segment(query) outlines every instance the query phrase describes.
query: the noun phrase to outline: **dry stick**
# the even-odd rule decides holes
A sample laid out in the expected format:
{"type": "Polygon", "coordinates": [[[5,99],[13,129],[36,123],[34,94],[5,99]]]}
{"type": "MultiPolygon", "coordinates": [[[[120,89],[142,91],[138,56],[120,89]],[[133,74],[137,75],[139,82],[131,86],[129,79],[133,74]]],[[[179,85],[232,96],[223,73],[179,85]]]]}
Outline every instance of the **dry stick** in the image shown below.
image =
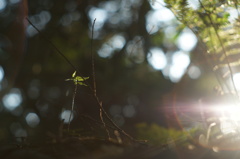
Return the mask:
{"type": "Polygon", "coordinates": [[[95,95],[96,97],[96,85],[95,70],[94,56],[93,49],[93,42],[94,30],[94,26],[96,21],[96,17],[93,22],[92,29],[92,33],[91,37],[92,35],[91,42],[91,55],[92,69],[93,84],[94,97],[95,95]]]}
{"type": "MultiPolygon", "coordinates": [[[[80,74],[80,78],[81,77],[83,77],[80,73],[80,71],[71,63],[57,47],[42,33],[28,18],[26,18],[30,25],[32,25],[38,32],[43,38],[45,40],[50,43],[51,46],[56,50],[58,54],[60,54],[69,65],[76,71],[80,74]]],[[[123,130],[116,124],[115,123],[109,116],[100,103],[101,103],[98,98],[97,96],[98,95],[94,96],[94,98],[96,101],[98,105],[102,110],[102,111],[113,126],[117,128],[116,129],[124,135],[128,137],[130,139],[134,141],[136,141],[135,139],[128,134],[123,130]]],[[[90,89],[90,90],[94,92],[94,91],[91,86],[92,85],[88,84],[88,81],[87,81],[83,78],[84,80],[88,85],[90,89]]]]}
{"type": "Polygon", "coordinates": [[[74,95],[73,93],[72,103],[71,112],[69,117],[68,126],[68,132],[69,132],[71,120],[73,114],[75,99],[77,91],[77,83],[75,86],[74,95]]]}
{"type": "MultiPolygon", "coordinates": [[[[95,98],[97,98],[96,84],[95,71],[94,55],[93,50],[93,41],[94,31],[94,27],[96,20],[96,18],[95,18],[92,25],[91,46],[91,57],[92,69],[93,85],[93,93],[95,98]]],[[[99,115],[102,123],[108,136],[108,139],[110,139],[110,134],[108,128],[107,130],[106,123],[104,121],[103,115],[102,111],[103,112],[102,102],[98,102],[99,106],[100,106],[99,115]]]]}

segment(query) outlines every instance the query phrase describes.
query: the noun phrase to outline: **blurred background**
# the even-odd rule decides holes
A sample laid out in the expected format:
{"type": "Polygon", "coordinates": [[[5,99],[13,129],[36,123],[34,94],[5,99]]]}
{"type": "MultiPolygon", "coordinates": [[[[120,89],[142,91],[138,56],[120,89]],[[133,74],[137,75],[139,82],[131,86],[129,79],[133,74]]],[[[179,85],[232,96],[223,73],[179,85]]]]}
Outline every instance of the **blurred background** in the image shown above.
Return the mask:
{"type": "MultiPolygon", "coordinates": [[[[0,106],[0,142],[15,141],[17,137],[27,137],[34,140],[40,140],[48,134],[56,134],[63,118],[66,129],[71,109],[71,105],[75,87],[72,81],[64,81],[71,77],[75,70],[59,55],[49,42],[53,43],[81,73],[85,77],[89,77],[88,84],[93,85],[91,54],[91,48],[94,54],[97,95],[102,102],[105,109],[112,119],[123,129],[133,136],[136,136],[136,125],[140,123],[155,124],[166,128],[173,127],[177,129],[184,125],[184,128],[191,128],[197,125],[198,121],[193,116],[199,116],[197,109],[198,101],[213,92],[213,88],[217,83],[202,55],[203,51],[198,45],[197,37],[187,28],[178,21],[170,10],[166,8],[163,0],[98,0],[37,0],[33,1],[21,0],[0,0],[0,95],[1,99],[0,106]],[[35,28],[27,22],[26,17],[46,36],[47,40],[43,38],[35,28]],[[93,24],[96,18],[93,31],[93,24]]],[[[85,86],[79,86],[76,96],[71,128],[84,128],[83,123],[91,126],[90,117],[99,121],[99,109],[89,88],[85,86]]],[[[196,9],[199,4],[194,0],[189,0],[189,6],[196,9]]]]}

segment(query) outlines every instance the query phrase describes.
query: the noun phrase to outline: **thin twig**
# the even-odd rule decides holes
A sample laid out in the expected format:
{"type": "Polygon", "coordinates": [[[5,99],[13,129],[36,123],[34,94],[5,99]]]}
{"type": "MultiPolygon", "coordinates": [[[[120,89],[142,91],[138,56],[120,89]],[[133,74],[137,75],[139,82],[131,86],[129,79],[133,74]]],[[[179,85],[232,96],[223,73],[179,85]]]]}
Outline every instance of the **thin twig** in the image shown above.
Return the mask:
{"type": "MultiPolygon", "coordinates": [[[[92,29],[92,33],[91,37],[92,35],[91,42],[91,55],[92,69],[93,85],[93,91],[94,97],[98,99],[97,94],[96,87],[95,71],[94,55],[93,50],[93,44],[94,30],[94,26],[96,21],[96,17],[93,22],[92,29]]],[[[103,113],[103,109],[102,102],[101,102],[98,100],[96,101],[98,101],[99,109],[99,115],[102,123],[108,136],[108,139],[110,139],[110,134],[108,128],[106,127],[106,123],[104,122],[103,113]]]]}
{"type": "MultiPolygon", "coordinates": [[[[92,88],[90,84],[83,78],[85,80],[83,81],[87,83],[89,89],[93,92],[94,98],[96,101],[99,107],[103,113],[113,126],[120,132],[124,135],[126,136],[133,141],[137,141],[135,139],[128,134],[115,123],[110,117],[103,107],[98,97],[97,96],[96,91],[96,84],[94,84],[95,86],[94,86],[95,88],[92,88]]],[[[26,18],[30,25],[32,25],[38,32],[43,38],[45,40],[50,43],[51,46],[56,50],[58,54],[60,54],[67,63],[81,76],[79,77],[84,77],[81,74],[81,73],[67,58],[51,41],[32,23],[28,18],[26,18]]],[[[95,80],[95,69],[94,71],[94,82],[95,80]]],[[[75,94],[73,99],[75,99],[76,92],[75,94]]],[[[94,21],[93,25],[95,23],[95,19],[94,21]]],[[[92,64],[93,66],[95,65],[93,64],[92,64]]],[[[92,51],[92,46],[91,49],[92,51]]],[[[96,83],[95,81],[94,83],[96,83]]],[[[93,34],[93,31],[92,32],[93,34]]],[[[106,127],[106,124],[105,125],[106,127]]]]}
{"type": "Polygon", "coordinates": [[[26,18],[30,25],[34,27],[34,29],[38,30],[37,31],[44,39],[45,40],[57,51],[59,55],[61,55],[68,64],[75,70],[78,70],[76,68],[67,58],[53,43],[43,34],[41,32],[28,18],[26,18]]]}
{"type": "Polygon", "coordinates": [[[71,120],[73,113],[74,109],[75,99],[77,91],[77,85],[76,83],[75,88],[72,100],[71,112],[69,117],[68,126],[68,132],[69,132],[71,120]]]}
{"type": "Polygon", "coordinates": [[[93,22],[92,28],[92,32],[91,45],[91,54],[92,68],[92,72],[93,82],[93,86],[94,96],[96,96],[96,85],[95,70],[95,64],[94,60],[93,45],[94,27],[96,21],[96,17],[93,22]]]}

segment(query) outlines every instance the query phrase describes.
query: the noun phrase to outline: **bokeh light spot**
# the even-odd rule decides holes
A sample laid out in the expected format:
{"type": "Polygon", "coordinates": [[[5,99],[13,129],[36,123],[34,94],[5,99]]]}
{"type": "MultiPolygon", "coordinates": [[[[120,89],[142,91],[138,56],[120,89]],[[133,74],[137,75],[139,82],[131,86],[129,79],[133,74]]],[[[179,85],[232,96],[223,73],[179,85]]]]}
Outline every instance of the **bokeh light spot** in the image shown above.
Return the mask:
{"type": "Polygon", "coordinates": [[[33,128],[35,127],[39,124],[40,120],[37,114],[35,113],[28,113],[25,119],[28,125],[33,128]]]}
{"type": "Polygon", "coordinates": [[[175,83],[180,81],[179,80],[181,79],[185,72],[187,68],[190,63],[190,59],[188,54],[181,51],[178,51],[174,53],[172,57],[172,65],[170,66],[169,75],[170,80],[175,83]]]}
{"type": "Polygon", "coordinates": [[[237,73],[233,75],[233,79],[235,86],[237,90],[240,90],[240,73],[237,73]]]}
{"type": "Polygon", "coordinates": [[[73,112],[72,115],[71,114],[71,110],[65,110],[61,113],[60,118],[62,120],[64,120],[64,123],[68,123],[72,121],[74,116],[73,112]],[[69,117],[71,116],[71,118],[69,117]]]}
{"type": "Polygon", "coordinates": [[[4,10],[7,4],[6,5],[6,0],[0,0],[0,11],[4,10]]]}
{"type": "Polygon", "coordinates": [[[147,58],[148,60],[148,61],[153,68],[157,70],[161,70],[166,66],[167,62],[166,56],[165,55],[162,50],[157,48],[154,48],[150,50],[150,53],[147,58]]]}
{"type": "Polygon", "coordinates": [[[4,76],[4,71],[1,65],[0,68],[0,82],[3,80],[4,76]]]}
{"type": "MultiPolygon", "coordinates": [[[[93,23],[94,19],[96,19],[95,26],[94,24],[94,29],[97,30],[101,29],[108,17],[107,12],[104,10],[99,8],[93,7],[89,10],[89,14],[88,14],[90,18],[92,23],[93,23]]],[[[91,25],[92,27],[92,24],[91,25]]]]}
{"type": "Polygon", "coordinates": [[[180,35],[177,41],[177,44],[180,49],[187,52],[191,51],[196,45],[197,43],[197,39],[195,35],[188,29],[185,29],[180,35]]]}
{"type": "Polygon", "coordinates": [[[229,7],[227,11],[230,15],[228,18],[229,22],[233,23],[238,17],[238,10],[234,8],[230,7],[229,7]]]}
{"type": "Polygon", "coordinates": [[[111,56],[113,52],[113,48],[110,46],[106,44],[101,45],[103,46],[98,50],[98,55],[103,58],[106,58],[111,56]]]}
{"type": "Polygon", "coordinates": [[[15,4],[20,2],[20,0],[10,0],[8,1],[12,4],[15,4]]]}
{"type": "Polygon", "coordinates": [[[197,10],[198,9],[200,5],[198,0],[187,0],[188,4],[192,9],[197,10]]]}
{"type": "Polygon", "coordinates": [[[22,102],[22,98],[20,90],[16,88],[14,88],[9,92],[11,93],[9,93],[3,97],[3,103],[6,109],[10,110],[11,111],[18,107],[22,102]]]}
{"type": "Polygon", "coordinates": [[[201,75],[201,71],[199,67],[195,66],[191,66],[188,71],[188,76],[192,79],[198,79],[201,75]]]}
{"type": "Polygon", "coordinates": [[[119,35],[115,35],[115,36],[111,38],[111,42],[113,47],[117,49],[121,49],[124,45],[126,42],[125,38],[123,36],[119,35]]]}

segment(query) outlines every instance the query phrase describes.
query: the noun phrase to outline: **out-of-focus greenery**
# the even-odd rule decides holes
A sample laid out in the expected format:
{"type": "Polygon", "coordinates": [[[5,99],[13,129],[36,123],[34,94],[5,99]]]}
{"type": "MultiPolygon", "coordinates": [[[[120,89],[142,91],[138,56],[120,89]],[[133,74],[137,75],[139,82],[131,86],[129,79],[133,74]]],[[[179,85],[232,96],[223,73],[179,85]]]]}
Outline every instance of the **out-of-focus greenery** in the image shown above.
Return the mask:
{"type": "Polygon", "coordinates": [[[179,145],[181,144],[183,145],[189,143],[189,141],[191,141],[193,136],[196,134],[197,130],[198,129],[193,128],[187,131],[188,132],[184,131],[178,130],[174,128],[166,128],[153,123],[151,124],[144,123],[140,123],[136,125],[137,133],[139,139],[144,139],[148,140],[148,143],[155,145],[165,145],[173,143],[175,143],[179,145]]]}
{"type": "MultiPolygon", "coordinates": [[[[158,125],[166,125],[165,120],[168,112],[160,108],[171,106],[172,103],[180,104],[182,100],[197,100],[210,92],[217,82],[207,74],[213,70],[203,55],[207,54],[207,59],[219,62],[226,66],[227,59],[222,57],[221,44],[215,32],[219,32],[223,40],[224,46],[228,46],[228,42],[234,43],[233,35],[227,30],[225,35],[224,27],[228,25],[228,15],[221,6],[234,7],[234,3],[226,3],[229,1],[200,1],[204,4],[195,10],[189,7],[187,0],[165,0],[166,6],[160,5],[164,8],[167,7],[178,17],[167,22],[159,20],[152,28],[157,30],[153,33],[147,29],[148,25],[147,18],[155,9],[151,1],[141,0],[130,1],[126,0],[104,0],[100,1],[90,0],[72,0],[68,1],[50,0],[29,0],[24,9],[21,2],[13,4],[9,1],[4,9],[0,11],[0,19],[2,23],[0,33],[0,61],[5,73],[0,95],[4,98],[12,88],[16,88],[21,92],[22,101],[19,107],[13,111],[6,110],[2,101],[0,107],[0,140],[14,140],[18,136],[24,135],[39,141],[48,134],[57,134],[61,123],[60,115],[65,110],[70,110],[72,98],[74,91],[74,83],[64,81],[75,71],[56,51],[50,44],[51,41],[79,71],[83,77],[89,77],[89,85],[93,83],[91,51],[94,55],[97,92],[99,99],[103,102],[103,106],[113,120],[122,128],[131,131],[134,124],[141,122],[151,122],[156,123],[151,125],[143,124],[138,125],[139,138],[144,139],[145,137],[154,143],[166,143],[170,137],[174,140],[182,139],[187,140],[186,133],[172,129],[166,129],[158,125]],[[151,48],[161,48],[168,61],[169,65],[175,62],[171,60],[174,52],[182,51],[176,43],[186,26],[199,38],[198,44],[203,42],[204,46],[198,45],[192,50],[188,53],[191,61],[189,67],[195,64],[199,66],[203,74],[199,79],[192,79],[186,74],[180,83],[172,83],[166,73],[171,71],[169,67],[164,70],[157,70],[150,66],[148,59],[151,55],[151,48]],[[26,120],[26,115],[32,112],[39,117],[40,123],[34,127],[29,126],[26,120]],[[25,21],[26,16],[40,30],[42,35],[25,21]],[[120,39],[114,48],[111,43],[116,36],[120,39]],[[175,101],[175,94],[180,96],[179,101],[175,101]],[[96,25],[92,27],[94,18],[96,18],[96,25]],[[205,75],[202,68],[208,69],[205,75]],[[26,27],[21,30],[19,26],[26,27]],[[165,32],[170,26],[170,31],[165,32]],[[104,15],[108,18],[103,20],[104,15]],[[26,15],[22,15],[25,10],[26,15]]],[[[74,116],[71,126],[76,129],[83,126],[79,123],[84,123],[92,128],[89,120],[80,118],[82,114],[87,114],[97,120],[99,119],[99,109],[88,87],[79,86],[76,96],[74,116]]],[[[238,53],[229,51],[227,53],[234,63],[239,59],[238,53]]],[[[186,67],[185,73],[189,72],[186,67]]],[[[213,64],[219,66],[217,62],[213,64]]]]}

